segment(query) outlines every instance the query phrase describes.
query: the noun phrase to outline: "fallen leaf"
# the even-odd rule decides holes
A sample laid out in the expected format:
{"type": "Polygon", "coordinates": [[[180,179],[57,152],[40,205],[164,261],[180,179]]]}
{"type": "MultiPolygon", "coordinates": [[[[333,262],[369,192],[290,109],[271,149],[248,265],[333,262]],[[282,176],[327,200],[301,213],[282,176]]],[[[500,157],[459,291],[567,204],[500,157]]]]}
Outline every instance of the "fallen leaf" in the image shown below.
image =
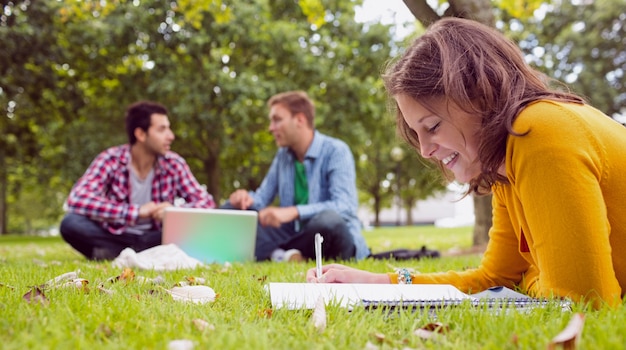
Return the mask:
{"type": "Polygon", "coordinates": [[[109,289],[107,289],[102,286],[98,286],[97,289],[98,290],[101,292],[105,294],[112,295],[114,294],[114,291],[109,289]]]}
{"type": "Polygon", "coordinates": [[[124,268],[123,272],[122,273],[119,277],[119,279],[127,281],[127,282],[132,281],[134,280],[135,276],[135,272],[130,268],[124,268]]]}
{"type": "Polygon", "coordinates": [[[263,318],[268,318],[268,319],[272,317],[273,313],[273,309],[268,308],[266,309],[260,310],[258,311],[258,315],[263,318]]]}
{"type": "Polygon", "coordinates": [[[40,267],[44,268],[48,266],[47,265],[43,260],[37,259],[33,259],[33,263],[39,266],[40,267]]]}
{"type": "Polygon", "coordinates": [[[187,340],[183,339],[184,340],[174,340],[169,342],[168,347],[169,350],[190,350],[194,348],[194,344],[191,340],[187,340]]]}
{"type": "Polygon", "coordinates": [[[385,341],[386,337],[384,334],[380,333],[376,333],[375,332],[374,337],[378,342],[383,343],[385,341]]]}
{"type": "Polygon", "coordinates": [[[170,290],[165,290],[170,294],[174,300],[202,304],[215,301],[216,297],[215,291],[211,288],[207,286],[186,286],[182,287],[174,287],[170,290]]]}
{"type": "Polygon", "coordinates": [[[80,290],[84,292],[89,292],[88,284],[89,282],[88,280],[80,278],[74,278],[74,279],[67,281],[61,285],[61,287],[70,288],[75,288],[80,290]]]}
{"type": "Polygon", "coordinates": [[[415,335],[423,339],[432,339],[440,334],[448,333],[450,327],[438,322],[430,323],[418,329],[414,333],[415,335]]]}
{"type": "Polygon", "coordinates": [[[154,278],[150,278],[142,276],[135,276],[135,281],[142,284],[148,283],[155,284],[155,285],[162,284],[165,282],[163,277],[162,276],[158,276],[154,278]]]}
{"type": "Polygon", "coordinates": [[[585,316],[581,313],[575,313],[572,317],[567,326],[556,336],[552,340],[548,345],[548,349],[554,349],[558,346],[562,346],[564,350],[565,349],[575,349],[578,341],[582,333],[583,328],[584,324],[584,320],[585,316]]]}
{"type": "Polygon", "coordinates": [[[110,327],[107,325],[103,323],[101,323],[97,328],[95,332],[97,332],[95,333],[101,335],[105,338],[109,338],[113,333],[110,327]]]}
{"type": "Polygon", "coordinates": [[[48,300],[41,289],[38,287],[33,287],[30,291],[25,294],[24,293],[23,299],[30,303],[36,302],[40,303],[44,305],[48,304],[48,300]]]}
{"type": "Polygon", "coordinates": [[[201,277],[189,276],[185,277],[185,278],[189,283],[191,285],[206,285],[206,279],[201,277]]]}
{"type": "Polygon", "coordinates": [[[264,275],[260,277],[258,277],[254,275],[252,277],[258,281],[262,283],[264,283],[267,279],[267,275],[264,275]]]}
{"type": "Polygon", "coordinates": [[[42,285],[43,289],[51,286],[55,286],[64,281],[77,279],[79,274],[80,270],[69,272],[68,272],[58,276],[48,281],[42,285]]]}
{"type": "Polygon", "coordinates": [[[202,319],[194,319],[192,322],[197,329],[201,331],[209,330],[211,331],[215,330],[215,326],[212,324],[210,324],[206,321],[202,319]]]}
{"type": "Polygon", "coordinates": [[[365,346],[365,350],[378,350],[380,347],[374,344],[369,341],[368,341],[365,346]]]}
{"type": "Polygon", "coordinates": [[[9,285],[2,283],[0,283],[0,287],[3,287],[8,288],[12,290],[16,289],[15,288],[9,285]]]}
{"type": "Polygon", "coordinates": [[[321,333],[325,330],[326,326],[327,319],[324,299],[321,295],[317,300],[311,319],[314,327],[321,333]]]}

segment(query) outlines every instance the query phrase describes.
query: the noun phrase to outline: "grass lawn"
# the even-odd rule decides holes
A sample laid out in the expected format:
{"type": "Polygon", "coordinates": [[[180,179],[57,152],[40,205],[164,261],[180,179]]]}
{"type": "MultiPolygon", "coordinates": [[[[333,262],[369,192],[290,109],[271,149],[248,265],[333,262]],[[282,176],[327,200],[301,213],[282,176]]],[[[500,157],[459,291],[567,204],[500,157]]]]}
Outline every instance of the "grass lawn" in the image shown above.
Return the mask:
{"type": "MultiPolygon", "coordinates": [[[[122,275],[122,270],[113,267],[107,262],[90,262],[78,255],[59,238],[45,238],[6,236],[0,238],[0,346],[4,349],[169,349],[175,340],[188,340],[198,349],[503,349],[546,349],[551,339],[564,329],[575,312],[584,312],[585,325],[578,345],[580,349],[626,349],[626,314],[625,309],[590,311],[579,305],[573,305],[573,312],[563,312],[556,308],[535,309],[527,313],[515,312],[496,313],[462,306],[438,311],[436,316],[426,313],[405,311],[390,315],[380,311],[348,310],[332,306],[327,307],[327,327],[321,334],[311,323],[311,310],[271,310],[271,303],[264,286],[270,282],[303,282],[305,270],[314,266],[314,262],[303,264],[256,263],[234,264],[230,266],[212,265],[197,269],[163,272],[134,270],[135,279],[111,282],[111,278],[122,275]],[[174,300],[165,290],[191,277],[203,280],[219,294],[215,302],[204,304],[186,303],[174,300]],[[34,286],[41,285],[57,276],[77,270],[79,277],[87,280],[86,289],[57,287],[44,289],[45,302],[29,302],[22,297],[34,286]],[[450,329],[430,341],[413,334],[416,330],[432,322],[440,322],[450,329]],[[152,279],[158,277],[161,283],[141,282],[140,278],[152,279]],[[198,327],[198,320],[204,321],[207,327],[198,327]]],[[[419,249],[422,245],[445,252],[454,249],[468,248],[471,244],[471,228],[441,229],[429,226],[379,228],[364,232],[366,239],[374,252],[399,248],[419,249]]],[[[479,263],[480,255],[460,255],[433,259],[402,261],[362,260],[348,265],[379,272],[387,272],[395,266],[411,267],[422,272],[469,268],[479,263]]]]}

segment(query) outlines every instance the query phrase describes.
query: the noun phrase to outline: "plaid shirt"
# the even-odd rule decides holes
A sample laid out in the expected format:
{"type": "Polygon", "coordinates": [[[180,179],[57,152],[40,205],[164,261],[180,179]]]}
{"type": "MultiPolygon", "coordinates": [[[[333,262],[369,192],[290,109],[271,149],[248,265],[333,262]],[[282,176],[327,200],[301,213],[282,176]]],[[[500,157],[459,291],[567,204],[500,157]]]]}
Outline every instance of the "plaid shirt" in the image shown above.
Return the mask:
{"type": "MultiPolygon", "coordinates": [[[[100,222],[101,226],[113,234],[122,234],[127,226],[135,225],[138,218],[140,205],[130,204],[129,165],[130,157],[130,146],[129,144],[109,148],[98,155],[72,189],[67,200],[68,211],[88,217],[93,220],[100,222]]],[[[184,207],[215,208],[215,203],[213,198],[197,181],[183,158],[174,152],[169,152],[164,156],[158,156],[153,179],[151,199],[156,203],[167,202],[174,204],[175,198],[181,198],[185,200],[184,207]]],[[[160,223],[153,221],[153,227],[160,228],[160,223]]]]}

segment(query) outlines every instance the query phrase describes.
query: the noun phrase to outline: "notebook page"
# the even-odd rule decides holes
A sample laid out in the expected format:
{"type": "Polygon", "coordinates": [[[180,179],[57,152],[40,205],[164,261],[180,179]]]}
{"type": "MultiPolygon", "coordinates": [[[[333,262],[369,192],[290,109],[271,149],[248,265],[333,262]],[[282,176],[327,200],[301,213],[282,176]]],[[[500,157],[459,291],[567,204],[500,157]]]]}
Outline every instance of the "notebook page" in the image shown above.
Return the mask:
{"type": "Polygon", "coordinates": [[[285,308],[290,309],[313,309],[318,298],[322,297],[326,304],[337,304],[343,307],[350,307],[362,304],[362,300],[371,300],[391,302],[397,302],[405,300],[414,300],[431,301],[437,303],[446,300],[463,300],[472,298],[451,285],[439,284],[419,284],[409,285],[387,284],[340,284],[296,283],[269,283],[269,290],[273,309],[285,308]]]}

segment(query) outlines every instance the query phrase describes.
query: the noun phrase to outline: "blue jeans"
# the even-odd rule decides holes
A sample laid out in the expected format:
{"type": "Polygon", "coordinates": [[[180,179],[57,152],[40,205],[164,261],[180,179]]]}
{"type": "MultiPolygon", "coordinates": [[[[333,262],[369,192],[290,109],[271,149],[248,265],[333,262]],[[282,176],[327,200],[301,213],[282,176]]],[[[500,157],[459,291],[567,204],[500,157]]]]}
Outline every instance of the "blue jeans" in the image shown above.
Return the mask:
{"type": "Polygon", "coordinates": [[[60,232],[63,239],[75,249],[89,259],[98,260],[108,260],[116,258],[122,250],[129,247],[138,252],[161,244],[161,232],[157,230],[147,231],[142,235],[128,234],[114,235],[102,228],[98,222],[92,220],[85,216],[72,213],[68,213],[63,219],[60,226],[60,232]]]}
{"type": "MultiPolygon", "coordinates": [[[[344,219],[334,211],[328,210],[319,213],[307,221],[300,221],[300,230],[296,231],[295,222],[284,223],[279,227],[263,226],[259,223],[257,229],[255,256],[257,261],[269,260],[273,251],[277,249],[298,249],[306,259],[315,259],[315,234],[320,233],[323,237],[322,251],[324,259],[347,260],[355,257],[356,251],[354,240],[344,219]]],[[[221,209],[235,209],[228,202],[221,209]]]]}

